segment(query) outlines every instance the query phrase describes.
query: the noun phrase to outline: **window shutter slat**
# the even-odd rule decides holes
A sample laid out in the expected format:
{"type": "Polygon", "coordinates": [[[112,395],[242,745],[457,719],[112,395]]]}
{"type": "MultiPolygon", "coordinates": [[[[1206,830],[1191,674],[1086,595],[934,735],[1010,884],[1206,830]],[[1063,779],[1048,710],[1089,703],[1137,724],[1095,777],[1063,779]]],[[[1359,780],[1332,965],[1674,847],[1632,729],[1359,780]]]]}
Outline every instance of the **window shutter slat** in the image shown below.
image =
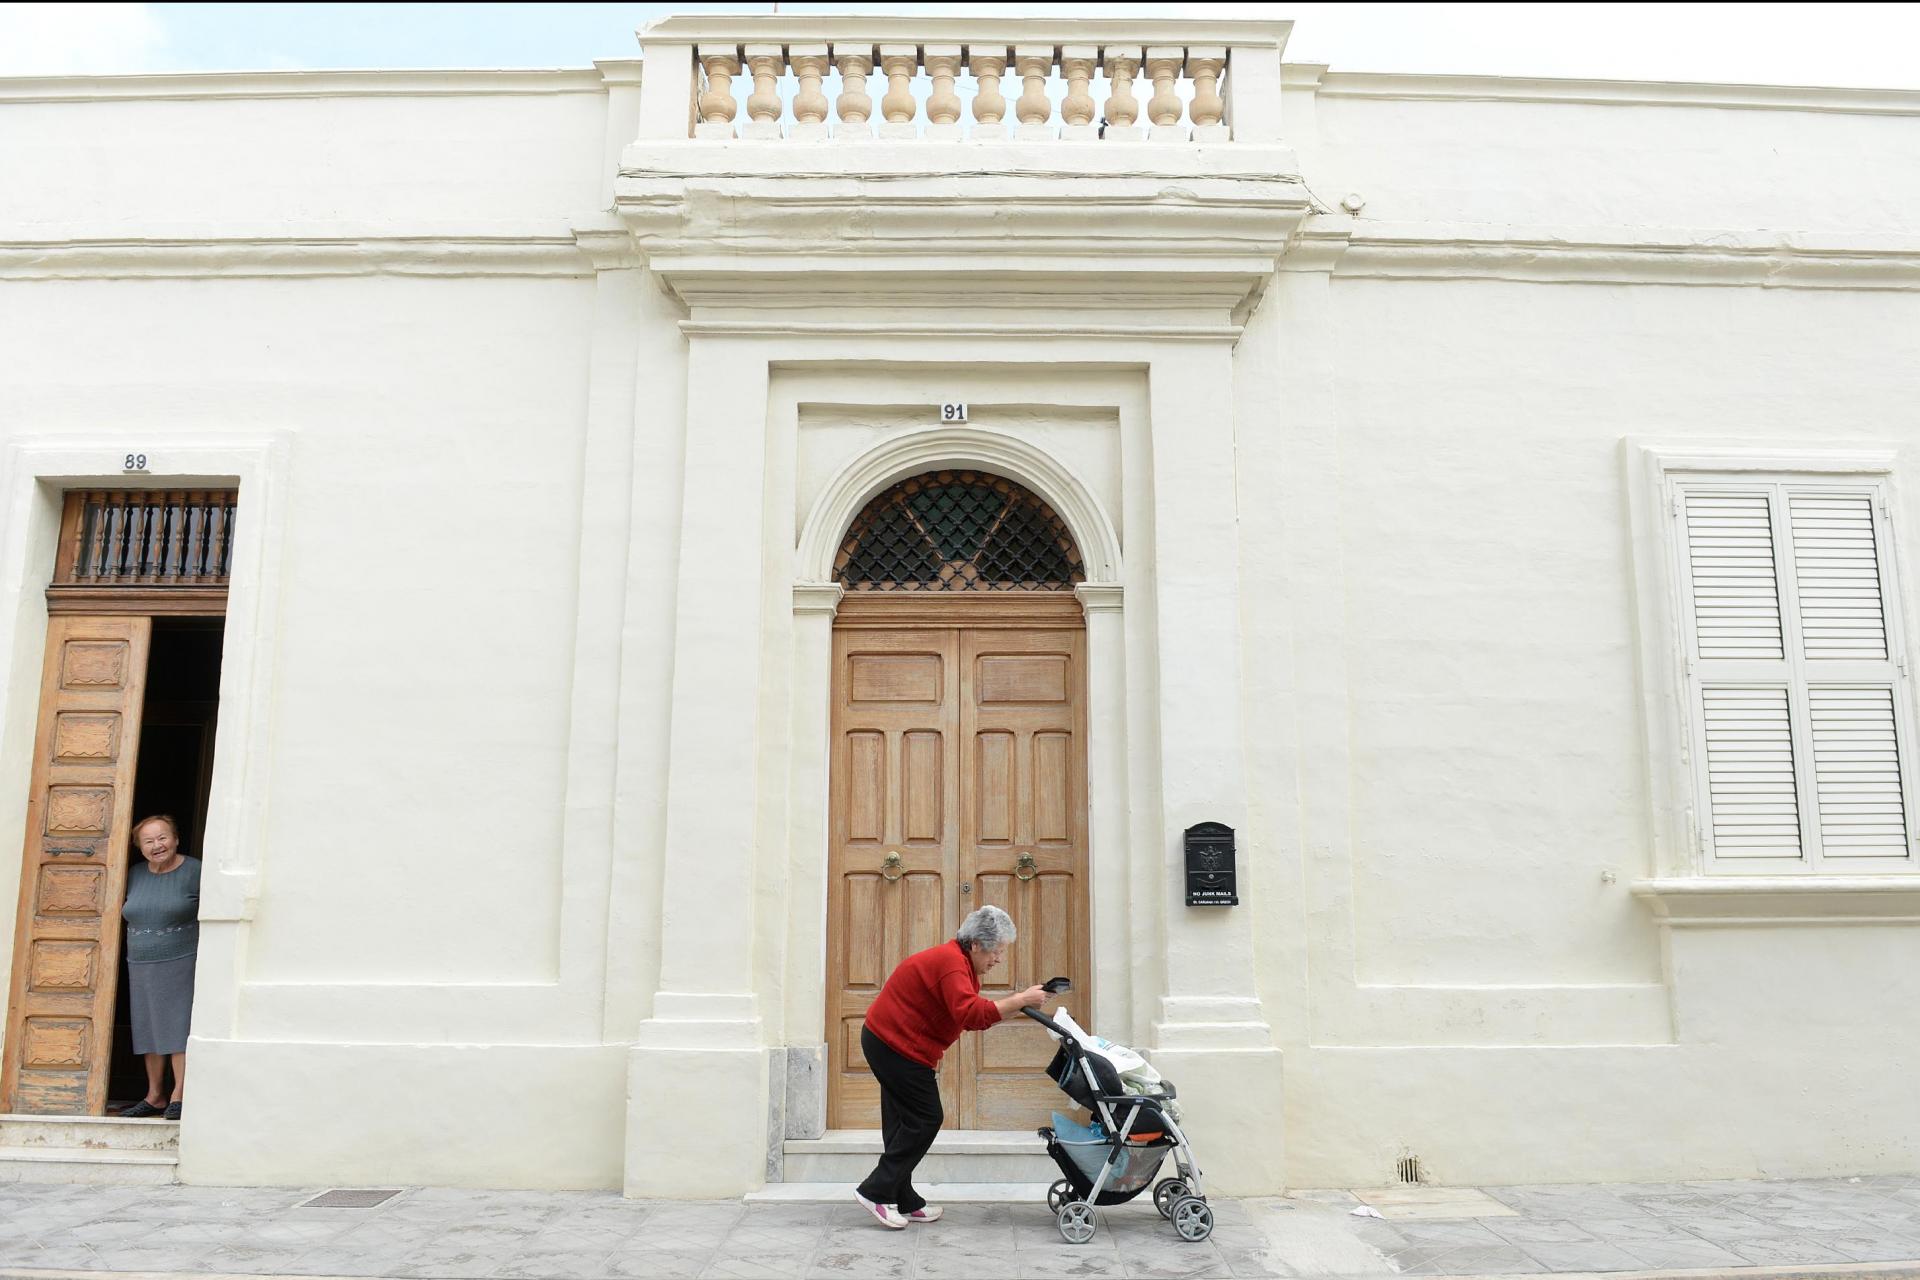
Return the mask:
{"type": "Polygon", "coordinates": [[[1813,659],[1885,660],[1888,654],[1881,596],[1872,500],[1869,494],[1829,494],[1793,493],[1788,498],[1805,657],[1813,659]]]}
{"type": "Polygon", "coordinates": [[[1822,848],[1827,857],[1906,857],[1907,836],[1894,715],[1894,694],[1890,687],[1839,687],[1815,685],[1809,691],[1815,776],[1822,848]]]}
{"type": "Polygon", "coordinates": [[[1711,828],[1715,854],[1720,857],[1765,857],[1798,858],[1802,853],[1788,694],[1785,688],[1706,688],[1702,690],[1711,828]]]}
{"type": "Polygon", "coordinates": [[[1784,656],[1769,504],[1767,495],[1688,492],[1685,501],[1689,561],[1698,653],[1701,658],[1779,658],[1784,656]]]}

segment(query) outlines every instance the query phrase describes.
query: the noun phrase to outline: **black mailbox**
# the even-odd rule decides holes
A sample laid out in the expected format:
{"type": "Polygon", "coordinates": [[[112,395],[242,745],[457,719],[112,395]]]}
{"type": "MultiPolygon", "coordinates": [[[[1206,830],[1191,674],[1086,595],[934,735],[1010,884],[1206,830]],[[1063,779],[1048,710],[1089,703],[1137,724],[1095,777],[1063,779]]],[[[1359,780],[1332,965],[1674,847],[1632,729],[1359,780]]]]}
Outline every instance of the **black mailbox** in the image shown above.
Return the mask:
{"type": "Polygon", "coordinates": [[[1234,834],[1233,829],[1220,823],[1206,822],[1189,828],[1183,833],[1186,863],[1187,905],[1210,906],[1238,905],[1234,834]]]}

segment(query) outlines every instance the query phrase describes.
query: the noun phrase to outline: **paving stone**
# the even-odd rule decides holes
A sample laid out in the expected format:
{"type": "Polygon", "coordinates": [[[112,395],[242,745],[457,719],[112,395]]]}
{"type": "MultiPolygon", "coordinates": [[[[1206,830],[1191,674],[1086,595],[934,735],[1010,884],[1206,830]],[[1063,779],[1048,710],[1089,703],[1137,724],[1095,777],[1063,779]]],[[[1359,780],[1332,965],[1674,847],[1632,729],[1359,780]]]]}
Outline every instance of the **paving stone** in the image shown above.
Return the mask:
{"type": "Polygon", "coordinates": [[[1677,1241],[1641,1241],[1620,1243],[1622,1250],[1639,1261],[1646,1269],[1687,1269],[1717,1267],[1742,1266],[1744,1261],[1741,1256],[1697,1238],[1677,1241]]]}
{"type": "Polygon", "coordinates": [[[1634,1270],[1640,1267],[1638,1260],[1617,1245],[1596,1241],[1567,1243],[1537,1243],[1524,1246],[1524,1251],[1547,1270],[1555,1272],[1577,1272],[1634,1270]]]}
{"type": "Polygon", "coordinates": [[[1754,1265],[1769,1266],[1790,1264],[1846,1262],[1851,1260],[1839,1250],[1809,1239],[1764,1239],[1728,1242],[1726,1247],[1754,1265]]]}
{"type": "Polygon", "coordinates": [[[1509,1243],[1528,1249],[1533,1244],[1554,1244],[1561,1245],[1599,1242],[1601,1237],[1575,1223],[1562,1220],[1519,1217],[1485,1221],[1487,1230],[1509,1243]]]}

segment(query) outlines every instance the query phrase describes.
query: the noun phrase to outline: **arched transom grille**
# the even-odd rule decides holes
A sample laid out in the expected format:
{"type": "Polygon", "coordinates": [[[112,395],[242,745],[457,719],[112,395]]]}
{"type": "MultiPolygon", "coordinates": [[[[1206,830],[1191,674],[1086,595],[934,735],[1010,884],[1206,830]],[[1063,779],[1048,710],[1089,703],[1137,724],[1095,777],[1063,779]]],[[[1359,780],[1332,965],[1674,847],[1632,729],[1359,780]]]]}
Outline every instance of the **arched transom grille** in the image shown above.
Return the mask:
{"type": "Polygon", "coordinates": [[[1067,527],[1047,504],[1020,486],[1002,477],[971,470],[942,470],[907,479],[873,498],[852,523],[836,559],[836,580],[847,589],[859,591],[943,591],[1070,590],[1085,577],[1082,561],[1067,527]]]}

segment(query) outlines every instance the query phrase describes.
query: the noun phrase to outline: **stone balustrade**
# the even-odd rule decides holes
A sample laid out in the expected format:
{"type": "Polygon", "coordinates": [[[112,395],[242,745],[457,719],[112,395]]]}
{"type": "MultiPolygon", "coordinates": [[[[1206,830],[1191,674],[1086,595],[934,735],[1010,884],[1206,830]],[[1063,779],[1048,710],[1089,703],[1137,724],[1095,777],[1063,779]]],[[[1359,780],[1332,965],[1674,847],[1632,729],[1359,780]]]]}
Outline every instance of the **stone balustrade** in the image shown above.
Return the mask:
{"type": "Polygon", "coordinates": [[[1289,23],[1245,22],[817,17],[775,15],[763,17],[669,18],[643,29],[644,81],[654,108],[642,122],[641,138],[807,142],[892,140],[1134,143],[1213,143],[1277,138],[1280,57],[1289,23]],[[684,91],[684,115],[666,99],[684,91]]]}

